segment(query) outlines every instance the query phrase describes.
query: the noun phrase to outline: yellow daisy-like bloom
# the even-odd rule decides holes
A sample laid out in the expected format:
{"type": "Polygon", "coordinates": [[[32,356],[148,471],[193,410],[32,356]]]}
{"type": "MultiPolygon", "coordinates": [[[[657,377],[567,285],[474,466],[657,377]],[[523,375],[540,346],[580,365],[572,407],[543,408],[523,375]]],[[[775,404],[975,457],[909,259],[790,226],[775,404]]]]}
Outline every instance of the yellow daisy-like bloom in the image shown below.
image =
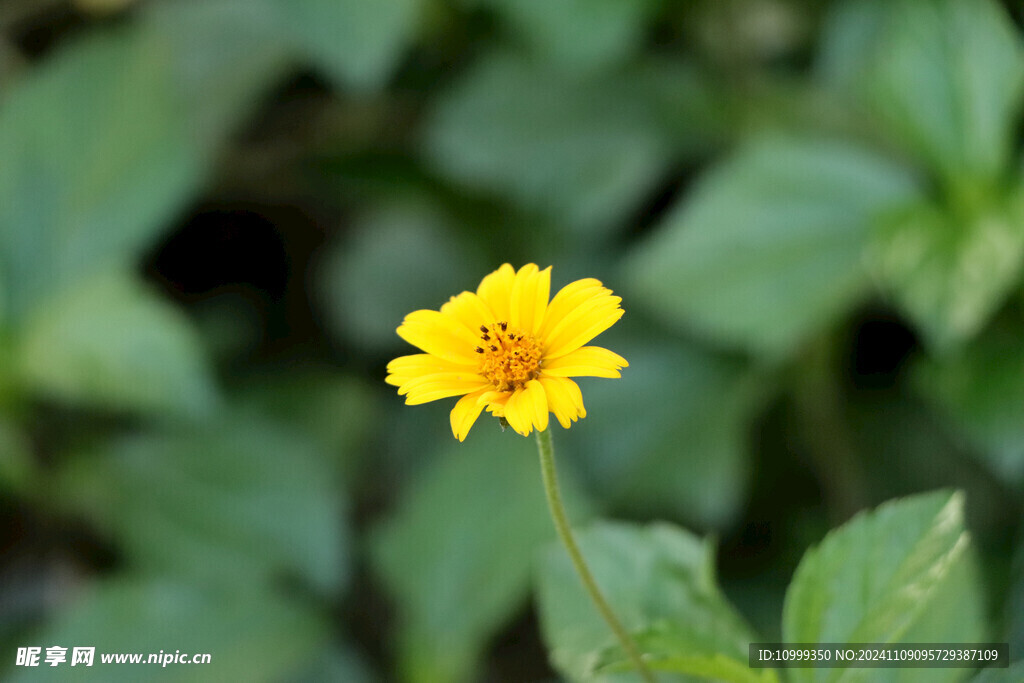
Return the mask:
{"type": "Polygon", "coordinates": [[[450,415],[453,433],[461,442],[484,409],[505,420],[518,434],[529,435],[535,427],[540,431],[547,429],[549,413],[553,413],[563,427],[586,415],[580,388],[570,377],[587,376],[617,378],[628,361],[607,349],[584,345],[618,321],[623,314],[621,299],[595,279],[578,280],[562,288],[549,302],[551,267],[541,270],[529,263],[517,271],[507,263],[483,279],[475,293],[467,291],[451,298],[439,311],[419,310],[407,315],[396,333],[426,353],[398,357],[388,364],[387,383],[397,386],[409,406],[461,395],[450,415]]]}

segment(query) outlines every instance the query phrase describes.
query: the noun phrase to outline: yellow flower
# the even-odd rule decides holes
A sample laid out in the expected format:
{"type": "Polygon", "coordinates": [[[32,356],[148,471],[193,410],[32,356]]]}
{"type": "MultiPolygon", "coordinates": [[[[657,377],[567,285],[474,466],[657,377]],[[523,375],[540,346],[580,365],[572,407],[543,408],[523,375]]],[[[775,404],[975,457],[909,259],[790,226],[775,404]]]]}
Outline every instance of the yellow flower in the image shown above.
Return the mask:
{"type": "Polygon", "coordinates": [[[439,311],[419,310],[407,315],[396,333],[426,353],[398,357],[388,364],[387,383],[397,386],[409,406],[461,395],[450,415],[453,433],[461,442],[484,409],[505,420],[518,434],[529,435],[535,426],[540,432],[547,428],[549,411],[567,429],[574,420],[587,416],[579,387],[570,377],[587,376],[618,378],[628,361],[607,349],[583,345],[616,323],[623,314],[621,299],[595,279],[581,279],[562,288],[549,302],[551,267],[540,271],[535,264],[527,264],[517,272],[507,263],[483,279],[475,293],[467,291],[451,298],[439,311]]]}

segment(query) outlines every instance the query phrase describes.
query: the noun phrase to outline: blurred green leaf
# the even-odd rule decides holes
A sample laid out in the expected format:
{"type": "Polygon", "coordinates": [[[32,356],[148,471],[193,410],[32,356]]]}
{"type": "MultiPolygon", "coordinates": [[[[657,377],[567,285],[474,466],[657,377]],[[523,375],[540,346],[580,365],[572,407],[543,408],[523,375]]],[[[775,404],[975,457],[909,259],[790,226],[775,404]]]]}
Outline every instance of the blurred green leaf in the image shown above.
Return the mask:
{"type": "Polygon", "coordinates": [[[27,441],[19,430],[11,423],[0,417],[0,490],[10,493],[24,493],[34,481],[36,474],[34,461],[27,441]]]}
{"type": "Polygon", "coordinates": [[[123,264],[150,242],[178,205],[196,187],[201,170],[172,81],[169,49],[162,43],[126,29],[115,32],[97,32],[62,49],[34,70],[31,78],[23,79],[0,108],[0,159],[4,159],[0,179],[0,273],[8,279],[0,288],[8,293],[11,316],[19,318],[44,295],[75,285],[83,275],[123,264]]]}
{"type": "Polygon", "coordinates": [[[68,648],[67,662],[56,667],[20,668],[7,680],[21,682],[37,681],[134,682],[143,679],[196,683],[235,680],[270,683],[303,665],[309,655],[318,649],[327,636],[326,622],[307,609],[262,590],[247,592],[239,588],[207,590],[171,582],[118,578],[96,586],[84,598],[69,607],[25,645],[44,647],[59,646],[68,648]],[[102,653],[140,653],[144,658],[161,651],[165,653],[211,654],[209,664],[128,665],[102,664],[102,653]],[[73,647],[96,647],[93,667],[78,665],[69,671],[73,647]]]}
{"type": "Polygon", "coordinates": [[[971,192],[979,186],[999,179],[1009,169],[1024,84],[1024,56],[1019,35],[1002,6],[991,0],[964,2],[958,0],[899,0],[883,3],[887,10],[871,53],[864,55],[866,87],[870,102],[897,140],[909,146],[960,191],[971,192]]]}
{"type": "Polygon", "coordinates": [[[333,645],[321,651],[319,656],[313,658],[311,665],[304,668],[300,674],[286,679],[292,683],[322,683],[326,681],[336,681],[340,683],[372,683],[378,679],[370,670],[357,652],[349,647],[337,647],[333,645]]]}
{"type": "Polygon", "coordinates": [[[343,85],[359,87],[378,87],[384,85],[401,58],[413,37],[422,4],[421,0],[376,0],[370,3],[363,0],[273,0],[280,20],[280,24],[317,65],[343,85]]]}
{"type": "Polygon", "coordinates": [[[864,69],[867,57],[875,46],[885,24],[890,3],[877,0],[844,0],[840,2],[831,3],[823,24],[816,65],[817,75],[826,85],[850,95],[864,69]]]}
{"type": "Polygon", "coordinates": [[[87,452],[69,461],[57,478],[62,504],[85,515],[102,531],[112,535],[124,550],[130,563],[151,573],[172,572],[216,585],[267,582],[285,572],[298,574],[324,593],[335,593],[347,578],[347,531],[344,524],[344,500],[326,457],[297,434],[269,426],[264,418],[228,418],[212,428],[125,437],[98,453],[87,452]]]}
{"type": "Polygon", "coordinates": [[[742,128],[741,115],[749,104],[747,91],[738,97],[723,83],[705,70],[694,60],[683,60],[673,54],[673,58],[648,58],[643,61],[635,78],[645,79],[644,87],[651,93],[655,115],[671,141],[677,148],[680,159],[694,159],[703,161],[714,152],[719,152],[734,141],[742,128]]]}
{"type": "Polygon", "coordinates": [[[234,405],[251,409],[273,417],[274,421],[297,429],[316,440],[322,451],[330,455],[330,461],[340,463],[340,470],[347,478],[354,474],[366,452],[361,446],[377,424],[378,408],[376,397],[367,385],[356,378],[325,368],[310,367],[301,369],[292,366],[285,369],[262,371],[238,389],[234,405]]]}
{"type": "MultiPolygon", "coordinates": [[[[403,681],[448,683],[469,680],[489,638],[523,605],[528,595],[533,554],[541,544],[554,538],[554,528],[548,514],[533,440],[498,431],[491,416],[477,424],[464,444],[454,443],[438,462],[413,484],[394,516],[372,533],[372,557],[376,571],[398,603],[401,617],[400,638],[400,664],[403,681]]],[[[564,466],[559,476],[575,519],[585,508],[564,466]]]]}
{"type": "Polygon", "coordinates": [[[869,260],[881,283],[908,314],[930,343],[939,351],[944,351],[973,336],[983,327],[1018,279],[1024,254],[1024,193],[1017,193],[1007,205],[964,218],[944,213],[935,207],[923,205],[910,210],[880,226],[873,237],[869,252],[869,260]]]}
{"type": "Polygon", "coordinates": [[[5,36],[0,42],[0,104],[2,104],[6,93],[19,77],[24,74],[27,61],[24,55],[13,45],[11,40],[5,36]]]}
{"type": "Polygon", "coordinates": [[[63,290],[34,309],[25,321],[16,356],[17,372],[25,385],[42,394],[82,405],[141,413],[198,417],[208,413],[218,404],[218,395],[199,341],[184,315],[119,270],[94,275],[76,288],[63,290]]]}
{"type": "Polygon", "coordinates": [[[549,59],[558,67],[583,70],[607,68],[629,56],[642,46],[646,21],[657,3],[650,0],[572,0],[560,2],[548,2],[544,0],[479,0],[494,7],[520,32],[523,40],[535,49],[539,57],[549,59]]]}
{"type": "MultiPolygon", "coordinates": [[[[719,623],[723,621],[734,622],[734,617],[730,613],[710,615],[717,623],[696,628],[689,624],[664,621],[633,636],[638,647],[644,654],[644,661],[651,670],[685,674],[701,679],[733,683],[755,683],[778,682],[778,675],[771,669],[754,670],[749,667],[747,649],[751,636],[743,632],[733,633],[734,623],[719,623]]],[[[602,654],[596,670],[605,673],[635,671],[635,666],[620,646],[615,646],[602,654]]]]}
{"type": "Polygon", "coordinates": [[[89,273],[131,262],[149,244],[178,208],[198,187],[214,152],[258,94],[288,67],[288,44],[277,37],[276,15],[262,1],[210,0],[203,2],[161,3],[145,7],[138,21],[127,22],[115,31],[98,31],[60,48],[15,87],[0,108],[0,156],[5,162],[0,177],[0,277],[7,276],[0,289],[8,291],[12,316],[19,317],[42,296],[74,284],[89,273]]]}
{"type": "Polygon", "coordinates": [[[691,326],[722,342],[776,355],[792,351],[800,341],[844,314],[868,289],[861,259],[873,223],[882,213],[913,199],[917,191],[911,179],[899,168],[863,150],[837,142],[791,139],[764,139],[745,148],[702,180],[695,191],[671,212],[657,233],[626,260],[626,274],[639,300],[670,323],[684,327],[691,326]]]}
{"type": "Polygon", "coordinates": [[[922,362],[916,369],[916,379],[922,396],[938,409],[942,416],[964,433],[995,472],[1010,482],[1024,482],[1024,348],[1021,344],[1021,330],[996,327],[953,355],[922,362]]]}
{"type": "MultiPolygon", "coordinates": [[[[713,570],[712,544],[666,522],[640,527],[611,522],[597,522],[579,531],[577,540],[597,582],[624,626],[651,648],[652,666],[695,674],[717,666],[719,672],[737,673],[736,661],[746,665],[747,646],[754,636],[718,590],[713,570]]],[[[623,656],[615,651],[616,640],[584,591],[563,546],[552,544],[540,559],[536,575],[542,631],[553,665],[572,681],[636,680],[635,674],[593,676],[595,667],[612,665],[623,656]]],[[[773,680],[769,677],[729,678],[724,680],[773,680]]]]}
{"type": "Polygon", "coordinates": [[[353,342],[366,349],[401,349],[403,344],[395,331],[407,313],[420,308],[437,309],[452,296],[464,290],[474,290],[488,268],[454,232],[448,222],[430,208],[420,205],[399,205],[380,210],[362,220],[347,243],[336,242],[324,257],[319,279],[321,304],[328,322],[339,337],[353,342]]]}
{"type": "Polygon", "coordinates": [[[260,346],[266,332],[259,299],[250,288],[229,288],[205,295],[199,300],[188,304],[189,316],[212,364],[217,367],[237,368],[241,359],[251,360],[257,357],[260,346]]]}
{"type": "MultiPolygon", "coordinates": [[[[967,515],[975,529],[1005,528],[1009,505],[1014,504],[1013,492],[971,457],[971,451],[965,450],[962,438],[950,438],[951,419],[938,414],[921,401],[912,399],[903,391],[897,393],[876,392],[870,399],[851,404],[849,413],[850,429],[871,495],[878,501],[905,495],[909,492],[932,490],[948,486],[953,482],[964,492],[968,503],[967,515]]],[[[821,538],[824,532],[819,532],[805,542],[805,546],[821,538]]]]}
{"type": "MultiPolygon", "coordinates": [[[[971,679],[971,683],[1018,683],[1024,679],[1024,661],[1018,661],[1005,668],[988,668],[978,673],[975,677],[971,679]]],[[[1012,649],[1011,652],[1017,652],[1012,649]]]]}
{"type": "Polygon", "coordinates": [[[668,150],[647,103],[644,79],[631,78],[629,74],[589,79],[562,75],[525,60],[506,55],[492,55],[478,61],[464,77],[440,97],[426,128],[426,151],[430,162],[447,175],[466,186],[503,195],[531,210],[543,212],[576,234],[590,234],[609,230],[640,202],[667,168],[668,150]]]}
{"type": "Polygon", "coordinates": [[[149,3],[142,4],[139,30],[151,39],[167,46],[170,56],[168,64],[173,77],[173,84],[183,103],[175,114],[188,120],[189,137],[202,149],[204,157],[210,159],[264,90],[279,80],[294,61],[294,51],[280,29],[279,19],[272,0],[203,0],[197,1],[149,3]]]}
{"type": "MultiPolygon", "coordinates": [[[[379,0],[153,0],[106,19],[78,14],[62,0],[0,3],[0,48],[0,495],[9,519],[0,571],[0,640],[11,645],[103,645],[111,651],[210,650],[214,665],[168,668],[153,676],[171,680],[370,681],[376,678],[344,632],[379,659],[385,677],[433,683],[542,678],[528,596],[531,555],[552,536],[532,445],[484,418],[464,445],[446,430],[450,400],[410,409],[379,379],[387,358],[414,351],[394,334],[404,314],[436,307],[505,260],[556,263],[556,277],[627,273],[626,317],[602,343],[631,361],[620,381],[581,380],[589,417],[555,436],[568,472],[586,473],[603,504],[635,520],[658,516],[729,532],[723,582],[766,635],[777,631],[785,582],[805,545],[826,533],[816,486],[794,459],[788,420],[815,409],[814,401],[765,401],[777,378],[771,368],[731,352],[755,352],[805,375],[804,342],[834,335],[838,398],[859,472],[837,468],[837,488],[869,501],[947,485],[965,491],[990,591],[982,595],[955,498],[936,496],[899,501],[851,521],[809,552],[791,588],[785,626],[813,639],[892,638],[904,642],[1008,639],[1014,654],[1024,649],[1024,550],[1006,535],[1018,531],[1024,462],[1024,357],[1015,324],[1024,248],[1019,137],[1024,68],[1014,4],[995,0],[739,0],[668,3],[658,0],[379,0]],[[150,253],[187,203],[200,198],[261,214],[279,235],[287,292],[268,286],[245,234],[221,269],[202,254],[182,281],[189,318],[145,288],[135,273],[167,262],[150,253]],[[351,565],[344,494],[351,489],[368,536],[370,594],[350,600],[340,593],[351,565]],[[754,141],[699,182],[646,248],[632,249],[651,221],[724,149],[778,128],[792,138],[754,141]],[[874,288],[890,297],[933,352],[920,365],[914,339],[883,309],[858,310],[874,288]],[[707,347],[663,335],[660,326],[706,335],[707,347]],[[277,590],[314,595],[321,607],[284,600],[277,590]],[[54,609],[53,623],[28,639],[44,608],[54,609]],[[821,46],[814,74],[804,64],[811,45],[821,46]],[[841,134],[877,147],[820,141],[841,134]],[[63,604],[70,580],[86,600],[63,604]]],[[[664,681],[809,679],[907,683],[969,679],[967,670],[761,671],[747,669],[745,644],[755,637],[716,588],[709,543],[672,527],[599,524],[580,534],[600,580],[664,681]]],[[[567,679],[637,680],[557,545],[541,559],[538,602],[552,657],[567,679]]],[[[73,678],[139,680],[148,668],[93,666],[73,678]]],[[[65,668],[22,670],[7,660],[0,677],[68,679],[65,668]]],[[[1020,664],[978,676],[987,683],[1024,679],[1020,664]]]]}
{"type": "MultiPolygon", "coordinates": [[[[805,554],[788,589],[783,615],[783,637],[789,643],[854,642],[898,643],[915,641],[915,634],[928,634],[930,642],[974,642],[983,639],[981,624],[981,594],[973,568],[969,537],[963,526],[963,495],[941,491],[888,502],[873,511],[859,514],[805,554]]],[[[884,680],[919,681],[954,680],[964,675],[960,670],[899,669],[899,678],[872,670],[834,668],[830,669],[794,669],[789,671],[791,681],[884,680]]]]}
{"type": "Polygon", "coordinates": [[[9,284],[7,279],[3,271],[2,263],[0,263],[0,335],[4,335],[8,323],[9,309],[9,294],[8,290],[9,284]]]}
{"type": "Polygon", "coordinates": [[[619,381],[581,380],[589,418],[566,433],[565,439],[580,456],[581,469],[598,482],[603,499],[628,510],[631,516],[683,518],[706,527],[719,528],[733,521],[744,501],[750,470],[746,430],[763,393],[760,382],[745,364],[717,357],[692,346],[608,345],[631,362],[619,381]]]}
{"type": "Polygon", "coordinates": [[[1004,631],[1011,653],[1019,653],[1024,651],[1024,532],[1022,532],[1017,543],[1017,549],[1013,561],[1009,592],[1004,613],[1007,619],[1006,627],[1004,631]]]}
{"type": "Polygon", "coordinates": [[[17,411],[17,405],[23,402],[25,398],[22,394],[22,388],[18,384],[14,359],[15,350],[13,337],[0,325],[0,419],[17,411]]]}

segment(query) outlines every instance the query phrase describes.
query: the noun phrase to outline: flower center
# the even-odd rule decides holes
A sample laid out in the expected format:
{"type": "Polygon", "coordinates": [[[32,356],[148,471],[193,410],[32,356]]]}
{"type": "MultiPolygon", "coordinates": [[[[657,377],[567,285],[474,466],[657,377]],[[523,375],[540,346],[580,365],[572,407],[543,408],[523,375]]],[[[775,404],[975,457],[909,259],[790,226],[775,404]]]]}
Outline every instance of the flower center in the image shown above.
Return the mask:
{"type": "Polygon", "coordinates": [[[481,325],[481,345],[474,350],[481,356],[479,373],[492,383],[498,391],[511,391],[522,386],[539,375],[542,349],[534,338],[515,328],[510,328],[507,322],[501,321],[488,326],[481,325]]]}

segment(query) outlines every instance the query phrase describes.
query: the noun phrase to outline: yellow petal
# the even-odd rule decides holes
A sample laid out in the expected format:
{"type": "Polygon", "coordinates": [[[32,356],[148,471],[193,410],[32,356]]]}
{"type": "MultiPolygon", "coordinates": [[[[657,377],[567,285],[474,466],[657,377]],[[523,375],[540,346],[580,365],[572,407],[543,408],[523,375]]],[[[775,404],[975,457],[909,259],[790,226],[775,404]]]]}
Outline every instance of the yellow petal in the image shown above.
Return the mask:
{"type": "Polygon", "coordinates": [[[533,419],[534,413],[532,400],[524,389],[517,389],[508,399],[504,407],[504,417],[512,428],[518,433],[527,437],[533,429],[533,419]]]}
{"type": "Polygon", "coordinates": [[[483,409],[483,404],[479,402],[479,397],[488,391],[485,389],[463,396],[456,404],[450,414],[450,421],[454,436],[461,442],[465,439],[483,409]]]}
{"type": "Polygon", "coordinates": [[[579,296],[572,297],[573,308],[565,313],[560,320],[549,325],[545,325],[545,333],[542,338],[548,342],[561,336],[568,330],[580,327],[581,321],[593,316],[599,315],[603,312],[609,312],[616,309],[621,302],[621,298],[613,295],[610,289],[602,288],[584,290],[588,293],[585,299],[582,291],[579,296]]]}
{"type": "Polygon", "coordinates": [[[531,334],[535,333],[543,320],[550,290],[550,266],[542,271],[538,271],[538,267],[531,263],[522,267],[516,275],[512,287],[510,299],[510,324],[531,334]]]}
{"type": "Polygon", "coordinates": [[[387,367],[388,375],[385,380],[389,384],[400,386],[412,379],[435,374],[453,372],[457,373],[476,372],[477,365],[457,364],[429,354],[414,354],[396,358],[389,362],[387,367]]]}
{"type": "Polygon", "coordinates": [[[457,320],[470,331],[477,344],[481,333],[480,325],[489,325],[495,322],[495,315],[490,308],[479,296],[472,292],[463,292],[451,298],[441,307],[440,312],[457,320]]]}
{"type": "Polygon", "coordinates": [[[628,363],[625,359],[611,351],[600,347],[587,346],[579,348],[560,357],[543,362],[544,373],[550,376],[564,377],[585,376],[612,378],[621,378],[620,368],[628,367],[628,363]]]}
{"type": "Polygon", "coordinates": [[[406,315],[402,325],[421,325],[435,330],[444,332],[463,341],[472,348],[479,343],[479,332],[462,325],[453,315],[431,310],[418,310],[406,315]]]}
{"type": "Polygon", "coordinates": [[[406,396],[406,405],[417,405],[448,397],[459,396],[487,388],[491,385],[478,382],[468,382],[462,383],[449,381],[420,386],[410,391],[406,396]]]}
{"type": "Polygon", "coordinates": [[[603,291],[611,291],[605,289],[600,281],[592,278],[587,278],[573,282],[560,289],[547,307],[545,318],[539,331],[539,337],[546,337],[551,331],[567,314],[571,312],[586,300],[603,291]]]}
{"type": "Polygon", "coordinates": [[[490,404],[496,404],[503,405],[508,399],[510,395],[510,392],[503,392],[492,390],[484,392],[478,399],[478,401],[481,405],[490,404]]]}
{"type": "Polygon", "coordinates": [[[546,315],[546,311],[550,296],[550,278],[552,267],[550,266],[538,273],[537,280],[538,282],[535,294],[535,310],[534,319],[532,327],[535,334],[540,328],[546,315]]]}
{"type": "Polygon", "coordinates": [[[542,384],[536,380],[532,380],[526,383],[524,394],[532,405],[533,411],[533,416],[532,420],[538,431],[542,431],[546,429],[548,425],[548,420],[549,408],[545,390],[542,384]]]}
{"type": "Polygon", "coordinates": [[[541,376],[538,380],[545,390],[547,403],[550,409],[555,415],[562,427],[569,428],[571,423],[580,417],[586,416],[579,409],[582,405],[582,397],[576,384],[571,380],[563,378],[541,376]]]}
{"type": "Polygon", "coordinates": [[[515,278],[515,271],[510,264],[505,263],[497,270],[486,276],[481,282],[477,290],[477,294],[489,307],[499,321],[509,319],[509,307],[511,296],[512,285],[515,278]]]}
{"type": "Polygon", "coordinates": [[[474,372],[442,372],[417,376],[409,379],[401,384],[398,391],[400,396],[426,386],[459,385],[469,383],[480,385],[487,381],[474,372]]]}
{"type": "Polygon", "coordinates": [[[558,334],[546,340],[544,358],[549,359],[555,359],[578,349],[609,328],[622,317],[624,311],[617,307],[603,306],[584,315],[573,317],[573,322],[558,334]]]}
{"type": "Polygon", "coordinates": [[[438,311],[420,310],[409,314],[397,330],[398,335],[408,342],[430,354],[451,362],[467,365],[473,365],[479,362],[474,351],[478,341],[467,328],[454,322],[451,316],[444,315],[438,311]]]}
{"type": "Polygon", "coordinates": [[[478,363],[467,364],[454,363],[430,354],[423,353],[421,354],[412,354],[398,357],[390,361],[387,366],[388,372],[396,374],[407,374],[424,370],[431,372],[459,371],[466,368],[476,368],[478,363]]]}
{"type": "Polygon", "coordinates": [[[504,408],[512,394],[511,392],[485,391],[483,395],[478,400],[481,405],[486,404],[486,410],[496,417],[504,417],[504,408]]]}

